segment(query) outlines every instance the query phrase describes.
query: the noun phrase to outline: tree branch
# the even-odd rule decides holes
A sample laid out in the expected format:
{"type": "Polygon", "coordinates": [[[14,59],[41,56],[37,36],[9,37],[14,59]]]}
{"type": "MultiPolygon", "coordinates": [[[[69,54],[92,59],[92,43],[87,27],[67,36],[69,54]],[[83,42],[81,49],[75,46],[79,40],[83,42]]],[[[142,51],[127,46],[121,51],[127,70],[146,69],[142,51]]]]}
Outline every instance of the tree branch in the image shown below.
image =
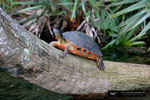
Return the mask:
{"type": "Polygon", "coordinates": [[[100,71],[97,66],[96,62],[94,61],[73,55],[70,54],[66,57],[62,59],[60,56],[63,52],[53,47],[41,40],[40,40],[21,26],[14,20],[3,11],[0,8],[0,61],[6,64],[10,67],[16,67],[20,68],[25,72],[20,74],[20,76],[34,84],[38,85],[50,90],[61,93],[65,94],[78,95],[83,95],[96,94],[100,95],[105,94],[110,90],[129,90],[146,89],[150,87],[150,66],[148,65],[137,64],[125,63],[114,62],[108,61],[104,61],[105,67],[105,71],[100,71]]]}

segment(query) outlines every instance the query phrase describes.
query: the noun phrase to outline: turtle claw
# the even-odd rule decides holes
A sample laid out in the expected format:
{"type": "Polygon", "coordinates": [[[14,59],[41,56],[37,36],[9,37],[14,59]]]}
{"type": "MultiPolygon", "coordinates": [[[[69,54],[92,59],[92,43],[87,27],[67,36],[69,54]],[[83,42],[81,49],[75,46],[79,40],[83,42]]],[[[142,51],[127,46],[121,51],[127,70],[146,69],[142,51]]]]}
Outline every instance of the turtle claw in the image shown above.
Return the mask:
{"type": "Polygon", "coordinates": [[[101,58],[99,57],[97,57],[97,63],[100,70],[104,70],[104,64],[101,58]]]}
{"type": "Polygon", "coordinates": [[[100,65],[99,69],[100,67],[100,70],[104,70],[104,66],[103,61],[101,61],[100,65]]]}
{"type": "Polygon", "coordinates": [[[11,73],[13,75],[11,76],[17,77],[20,73],[21,69],[19,68],[8,68],[8,73],[11,73]]]}
{"type": "Polygon", "coordinates": [[[65,56],[63,54],[58,57],[63,58],[65,57],[65,56]]]}
{"type": "Polygon", "coordinates": [[[58,56],[61,58],[65,58],[68,53],[67,54],[64,52],[60,55],[58,56]]]}

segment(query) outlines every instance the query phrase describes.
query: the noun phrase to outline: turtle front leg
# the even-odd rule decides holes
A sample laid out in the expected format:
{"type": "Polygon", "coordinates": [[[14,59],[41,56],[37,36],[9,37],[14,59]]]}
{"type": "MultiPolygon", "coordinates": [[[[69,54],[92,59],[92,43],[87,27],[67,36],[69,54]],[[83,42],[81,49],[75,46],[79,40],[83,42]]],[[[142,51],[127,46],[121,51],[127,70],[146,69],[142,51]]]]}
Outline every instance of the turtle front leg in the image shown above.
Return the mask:
{"type": "Polygon", "coordinates": [[[59,57],[64,58],[68,53],[69,46],[70,47],[72,46],[68,45],[66,46],[61,44],[57,41],[54,41],[49,44],[54,47],[58,47],[59,49],[64,50],[63,54],[59,57]]]}
{"type": "Polygon", "coordinates": [[[51,46],[55,47],[57,42],[58,41],[54,41],[50,43],[51,46]]]}
{"type": "Polygon", "coordinates": [[[63,58],[68,54],[68,52],[69,47],[72,47],[69,45],[67,46],[66,46],[64,51],[62,55],[62,59],[63,58]]]}
{"type": "Polygon", "coordinates": [[[100,70],[104,70],[104,64],[100,56],[97,56],[96,59],[98,66],[100,70]]]}

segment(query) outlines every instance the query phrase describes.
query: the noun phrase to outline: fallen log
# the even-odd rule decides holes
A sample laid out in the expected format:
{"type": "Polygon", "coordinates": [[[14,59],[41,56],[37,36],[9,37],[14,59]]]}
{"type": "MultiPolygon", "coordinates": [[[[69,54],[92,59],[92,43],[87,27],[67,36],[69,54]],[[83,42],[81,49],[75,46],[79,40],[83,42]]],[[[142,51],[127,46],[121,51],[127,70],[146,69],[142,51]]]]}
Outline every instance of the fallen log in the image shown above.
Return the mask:
{"type": "Polygon", "coordinates": [[[106,94],[110,90],[135,90],[142,89],[147,90],[150,86],[150,65],[139,64],[125,63],[118,62],[104,61],[105,67],[105,71],[100,71],[97,66],[95,61],[87,59],[70,54],[66,57],[62,59],[60,56],[62,53],[62,51],[55,48],[46,43],[35,36],[29,32],[21,26],[1,9],[0,10],[0,61],[10,67],[20,68],[25,73],[20,73],[19,77],[22,77],[30,82],[50,90],[60,93],[64,94],[79,95],[102,95],[106,94]]]}

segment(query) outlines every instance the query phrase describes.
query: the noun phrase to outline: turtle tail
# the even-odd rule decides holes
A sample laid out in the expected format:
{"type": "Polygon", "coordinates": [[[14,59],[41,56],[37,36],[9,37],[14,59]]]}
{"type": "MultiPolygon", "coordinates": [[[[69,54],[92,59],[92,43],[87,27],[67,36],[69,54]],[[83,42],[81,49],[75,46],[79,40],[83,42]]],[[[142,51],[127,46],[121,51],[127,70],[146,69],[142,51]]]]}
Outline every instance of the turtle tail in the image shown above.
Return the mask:
{"type": "Polygon", "coordinates": [[[101,58],[102,57],[97,56],[96,59],[98,66],[100,70],[104,70],[104,64],[101,58]]]}

